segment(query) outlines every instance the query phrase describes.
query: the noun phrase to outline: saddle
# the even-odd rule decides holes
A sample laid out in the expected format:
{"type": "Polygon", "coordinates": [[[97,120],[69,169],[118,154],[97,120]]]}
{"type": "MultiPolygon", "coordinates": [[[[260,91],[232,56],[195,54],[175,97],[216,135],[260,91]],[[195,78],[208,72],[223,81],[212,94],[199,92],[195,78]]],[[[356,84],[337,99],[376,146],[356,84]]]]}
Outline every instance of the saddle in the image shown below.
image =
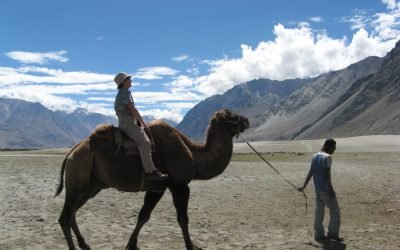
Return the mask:
{"type": "MultiPolygon", "coordinates": [[[[126,155],[133,155],[140,154],[137,143],[129,137],[121,130],[120,129],[115,127],[114,141],[118,148],[117,149],[117,153],[120,148],[124,148],[124,151],[126,155]]],[[[151,136],[146,130],[146,133],[150,140],[151,144],[151,151],[152,153],[156,152],[156,150],[154,142],[151,136]]]]}

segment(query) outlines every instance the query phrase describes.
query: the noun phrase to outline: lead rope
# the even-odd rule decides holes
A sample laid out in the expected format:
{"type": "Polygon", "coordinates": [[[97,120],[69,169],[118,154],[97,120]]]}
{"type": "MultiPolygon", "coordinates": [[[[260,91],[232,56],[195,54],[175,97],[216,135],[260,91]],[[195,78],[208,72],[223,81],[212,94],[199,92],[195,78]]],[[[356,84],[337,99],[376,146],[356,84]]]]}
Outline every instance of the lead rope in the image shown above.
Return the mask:
{"type": "MultiPolygon", "coordinates": [[[[296,186],[288,180],[275,168],[258,152],[257,151],[253,146],[238,133],[237,136],[238,137],[239,137],[244,141],[245,141],[248,146],[266,163],[281,177],[297,191],[298,191],[296,186]]],[[[306,213],[307,215],[308,206],[307,197],[304,191],[301,191],[303,194],[305,201],[306,213]]]]}

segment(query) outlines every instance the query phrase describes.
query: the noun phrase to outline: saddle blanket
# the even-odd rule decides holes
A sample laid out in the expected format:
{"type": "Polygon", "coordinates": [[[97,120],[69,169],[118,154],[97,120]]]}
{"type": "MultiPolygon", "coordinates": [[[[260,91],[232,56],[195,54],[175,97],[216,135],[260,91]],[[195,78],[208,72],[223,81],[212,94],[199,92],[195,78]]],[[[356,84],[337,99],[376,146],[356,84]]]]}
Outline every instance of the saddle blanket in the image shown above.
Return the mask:
{"type": "MultiPolygon", "coordinates": [[[[126,155],[140,154],[137,143],[130,138],[126,136],[123,137],[120,130],[118,128],[115,132],[115,143],[119,148],[122,147],[123,147],[126,155]]],[[[151,139],[151,151],[152,153],[156,152],[155,146],[153,141],[151,139]]]]}

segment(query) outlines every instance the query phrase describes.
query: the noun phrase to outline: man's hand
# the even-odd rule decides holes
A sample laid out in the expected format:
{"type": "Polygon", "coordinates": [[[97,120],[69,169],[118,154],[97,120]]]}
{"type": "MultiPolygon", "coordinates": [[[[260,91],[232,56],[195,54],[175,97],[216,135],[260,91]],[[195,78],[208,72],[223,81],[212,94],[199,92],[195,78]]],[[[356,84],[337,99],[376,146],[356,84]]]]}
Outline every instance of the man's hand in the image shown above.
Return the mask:
{"type": "Polygon", "coordinates": [[[299,192],[303,192],[305,188],[304,186],[302,187],[297,188],[297,189],[299,192]]]}

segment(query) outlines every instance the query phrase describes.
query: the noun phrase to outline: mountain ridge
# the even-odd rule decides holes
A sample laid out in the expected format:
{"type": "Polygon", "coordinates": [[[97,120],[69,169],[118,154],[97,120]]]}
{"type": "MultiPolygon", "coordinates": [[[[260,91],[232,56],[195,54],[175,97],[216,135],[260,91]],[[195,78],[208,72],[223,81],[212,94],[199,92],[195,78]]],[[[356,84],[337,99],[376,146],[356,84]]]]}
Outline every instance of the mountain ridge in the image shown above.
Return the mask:
{"type": "Polygon", "coordinates": [[[116,124],[116,119],[101,114],[82,112],[82,110],[78,109],[71,113],[59,111],[52,111],[36,101],[35,103],[17,99],[9,98],[0,98],[0,148],[38,148],[61,147],[68,147],[72,146],[90,134],[91,131],[100,123],[116,124]]]}

